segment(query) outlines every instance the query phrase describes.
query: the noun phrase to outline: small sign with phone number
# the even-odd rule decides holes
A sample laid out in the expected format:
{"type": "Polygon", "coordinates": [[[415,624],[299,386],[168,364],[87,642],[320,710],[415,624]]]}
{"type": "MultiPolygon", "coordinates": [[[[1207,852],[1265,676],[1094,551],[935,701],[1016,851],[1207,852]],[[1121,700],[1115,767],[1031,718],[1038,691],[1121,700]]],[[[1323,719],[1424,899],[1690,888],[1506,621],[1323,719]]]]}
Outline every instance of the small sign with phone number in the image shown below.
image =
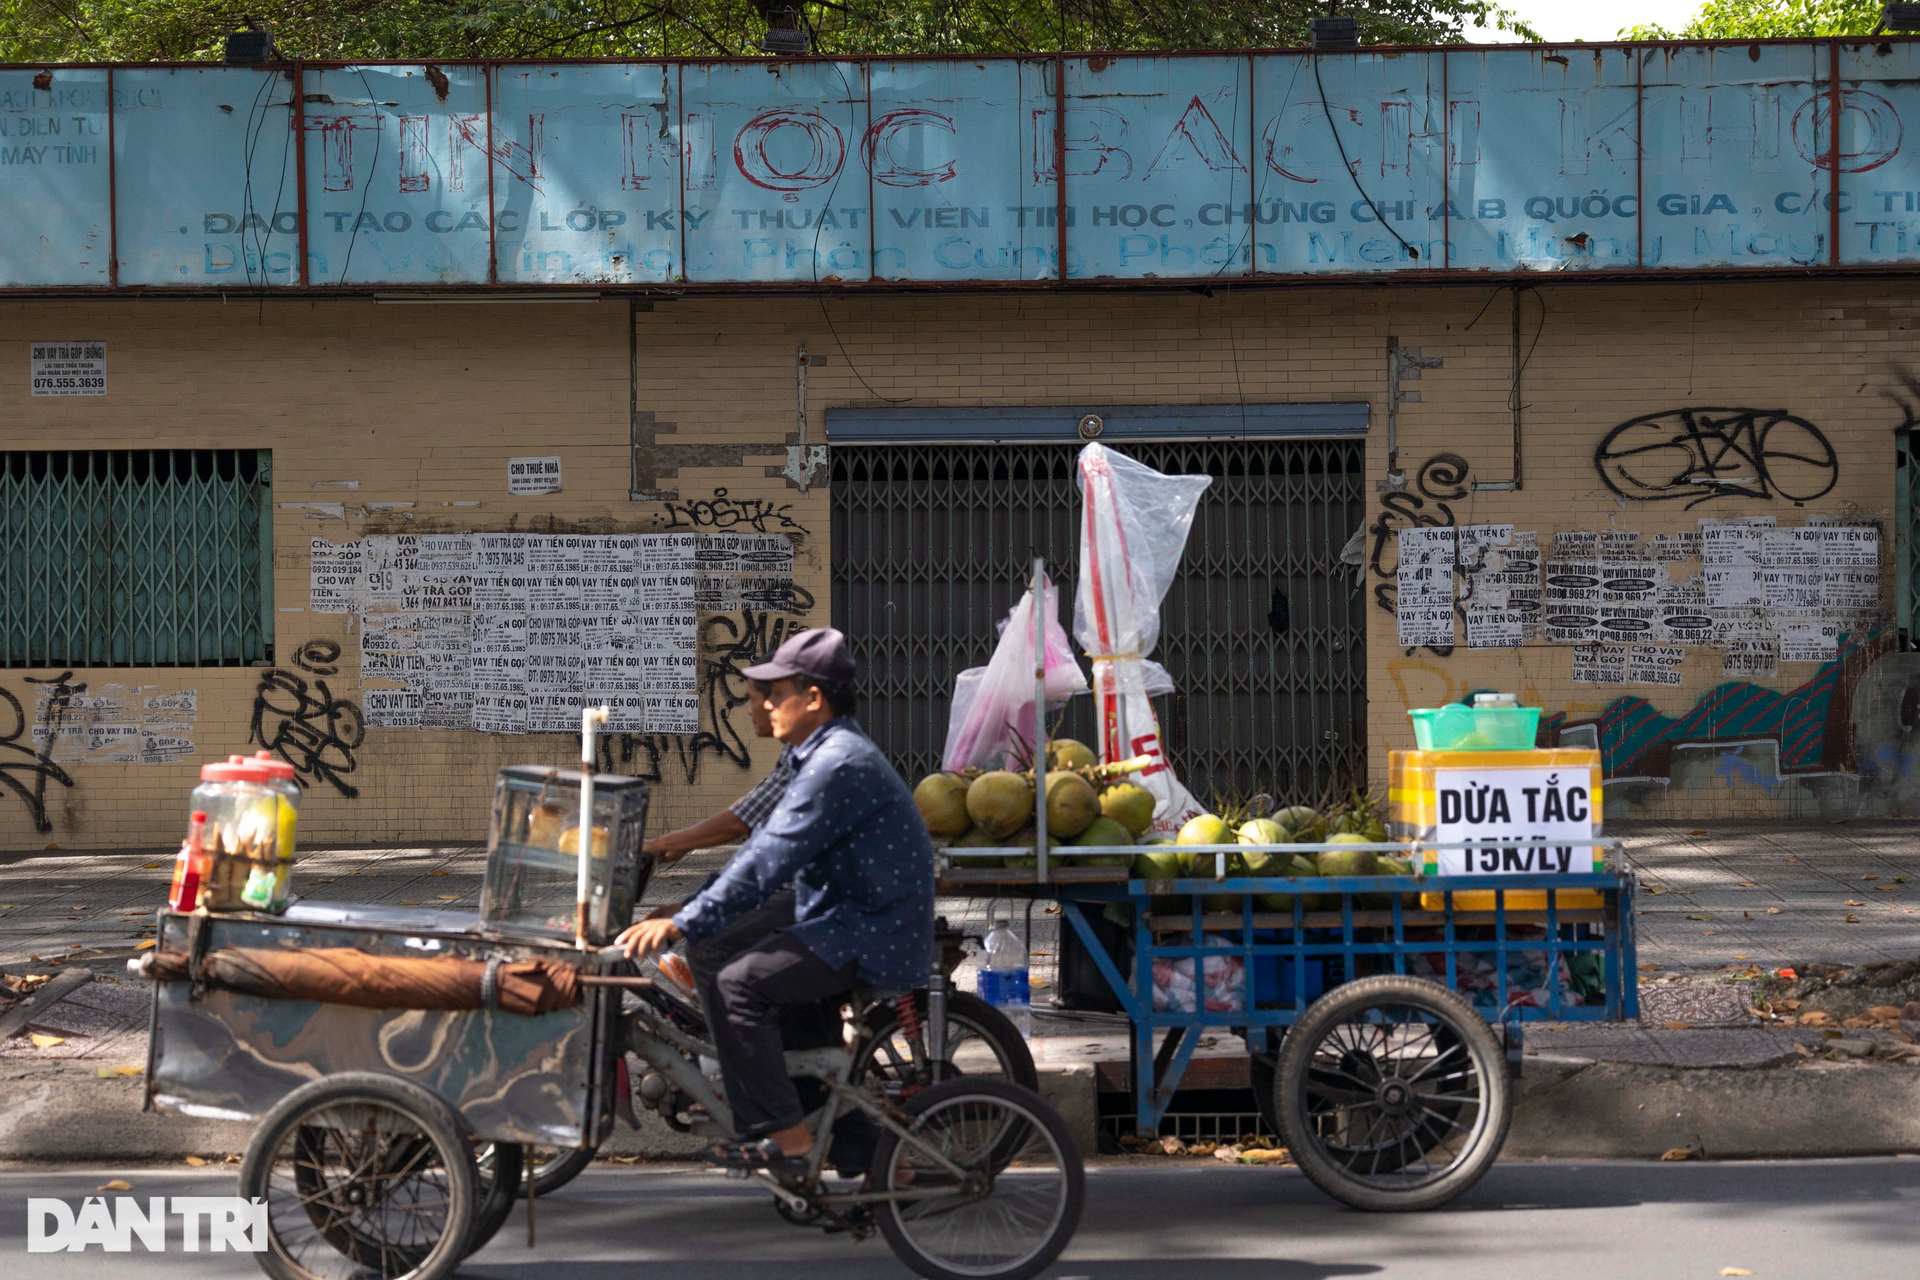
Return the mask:
{"type": "Polygon", "coordinates": [[[1437,870],[1440,875],[1581,874],[1592,872],[1597,851],[1587,842],[1595,837],[1596,818],[1589,769],[1577,768],[1435,769],[1436,842],[1470,844],[1470,848],[1437,850],[1437,870]]]}
{"type": "Polygon", "coordinates": [[[106,396],[106,349],[103,341],[51,341],[30,343],[31,396],[106,396]]]}

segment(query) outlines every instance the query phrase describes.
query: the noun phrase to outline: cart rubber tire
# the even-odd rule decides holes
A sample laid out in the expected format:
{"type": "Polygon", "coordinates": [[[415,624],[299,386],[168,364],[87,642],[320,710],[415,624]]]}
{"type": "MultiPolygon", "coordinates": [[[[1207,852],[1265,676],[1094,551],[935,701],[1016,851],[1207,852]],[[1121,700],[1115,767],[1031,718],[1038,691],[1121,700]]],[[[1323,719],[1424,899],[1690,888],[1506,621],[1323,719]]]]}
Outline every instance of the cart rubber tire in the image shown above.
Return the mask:
{"type": "MultiPolygon", "coordinates": [[[[1358,1209],[1381,1212],[1426,1210],[1445,1204],[1471,1188],[1499,1156],[1510,1123],[1512,1099],[1504,1052],[1483,1015],[1461,996],[1427,979],[1383,974],[1343,984],[1317,999],[1284,1037],[1276,1066],[1273,1105],[1280,1122],[1281,1138],[1304,1174],[1327,1194],[1358,1209]],[[1383,1116],[1362,1135],[1371,1138],[1378,1123],[1398,1123],[1400,1136],[1367,1149],[1328,1141],[1316,1120],[1332,1119],[1332,1113],[1317,1112],[1309,1096],[1318,1048],[1341,1027],[1368,1022],[1367,1013],[1384,1008],[1418,1013],[1431,1028],[1429,1043],[1439,1046],[1439,1056],[1458,1064],[1432,1086],[1459,1094],[1424,1107],[1424,1119],[1388,1121],[1395,1078],[1381,1075],[1370,1053],[1362,1054],[1365,1062],[1349,1064],[1356,1048],[1341,1056],[1339,1068],[1324,1069],[1318,1091],[1325,1097],[1328,1069],[1354,1084],[1343,1089],[1372,1088],[1374,1097],[1365,1106],[1383,1116]],[[1445,1166],[1422,1177],[1406,1173],[1406,1167],[1441,1145],[1444,1140],[1458,1140],[1459,1149],[1445,1166]],[[1364,1171],[1359,1168],[1361,1151],[1375,1152],[1364,1171]],[[1371,1086],[1350,1073],[1352,1065],[1366,1073],[1371,1086]],[[1472,1123],[1461,1125],[1458,1117],[1472,1107],[1472,1123]],[[1458,1139],[1442,1139],[1452,1129],[1463,1130],[1458,1139]]],[[[1417,1081],[1432,1069],[1424,1068],[1410,1079],[1417,1081]]]]}
{"type": "MultiPolygon", "coordinates": [[[[915,1242],[901,1220],[900,1202],[875,1202],[871,1207],[882,1233],[900,1261],[926,1280],[1028,1280],[1054,1263],[1076,1233],[1084,1207],[1084,1167],[1079,1149],[1063,1118],[1037,1092],[999,1079],[963,1076],[937,1084],[915,1094],[902,1108],[917,1131],[928,1114],[952,1109],[972,1100],[1024,1114],[1038,1132],[1028,1142],[1039,1141],[1058,1159],[1062,1184],[1059,1204],[1042,1242],[1023,1257],[998,1270],[977,1267],[954,1271],[927,1255],[915,1242]]],[[[871,1171],[884,1187],[891,1178],[896,1152],[903,1140],[889,1129],[878,1142],[871,1171]]],[[[1008,1154],[996,1148],[990,1158],[996,1180],[1008,1165],[1008,1154]]]]}
{"type": "MultiPolygon", "coordinates": [[[[551,1158],[534,1165],[535,1193],[537,1197],[547,1196],[568,1184],[589,1167],[597,1152],[595,1148],[557,1150],[551,1158]]],[[[534,1148],[538,1152],[549,1148],[534,1148]]]]}
{"type": "Polygon", "coordinates": [[[481,1250],[505,1224],[515,1207],[524,1197],[523,1161],[526,1148],[519,1144],[496,1142],[476,1145],[487,1154],[484,1163],[477,1171],[478,1195],[474,1220],[465,1252],[469,1256],[481,1250]]]}
{"type": "MultiPolygon", "coordinates": [[[[1037,1069],[1026,1041],[1007,1016],[974,993],[952,991],[947,996],[949,1028],[957,1024],[990,1047],[1005,1074],[1002,1078],[1029,1090],[1038,1091],[1037,1069]]],[[[874,1072],[870,1063],[880,1045],[899,1031],[899,1017],[892,1002],[874,1006],[865,1024],[866,1032],[857,1050],[851,1080],[858,1085],[874,1072]]],[[[913,992],[921,1018],[926,1017],[927,993],[924,989],[913,992]]],[[[924,1025],[920,1038],[924,1044],[924,1025]]]]}
{"type": "MultiPolygon", "coordinates": [[[[312,1280],[317,1275],[289,1254],[276,1221],[276,1207],[282,1216],[312,1219],[312,1208],[298,1203],[275,1205],[274,1165],[282,1143],[302,1141],[302,1121],[327,1108],[357,1104],[397,1113],[418,1129],[446,1176],[446,1217],[440,1233],[424,1251],[401,1262],[401,1270],[389,1270],[385,1280],[443,1280],[454,1273],[465,1256],[478,1205],[478,1187],[470,1140],[455,1110],[437,1094],[413,1082],[379,1072],[346,1072],[317,1079],[290,1093],[262,1117],[249,1142],[239,1173],[240,1195],[268,1200],[268,1248],[255,1256],[264,1271],[275,1280],[312,1280]]],[[[343,1262],[353,1258],[331,1235],[321,1235],[343,1262]]]]}

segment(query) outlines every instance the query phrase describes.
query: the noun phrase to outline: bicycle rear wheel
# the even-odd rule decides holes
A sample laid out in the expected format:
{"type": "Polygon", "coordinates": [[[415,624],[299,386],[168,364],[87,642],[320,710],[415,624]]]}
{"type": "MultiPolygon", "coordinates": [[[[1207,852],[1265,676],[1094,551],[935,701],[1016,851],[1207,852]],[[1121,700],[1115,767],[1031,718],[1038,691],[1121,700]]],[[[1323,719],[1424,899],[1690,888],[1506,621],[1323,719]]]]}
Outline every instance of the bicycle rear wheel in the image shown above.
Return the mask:
{"type": "Polygon", "coordinates": [[[912,1191],[915,1196],[873,1206],[882,1232],[899,1259],[926,1280],[1027,1280],[1053,1263],[1071,1240],[1079,1224],[1084,1198],[1084,1172],[1080,1154],[1063,1120],[1037,1093],[1002,1080],[964,1077],[929,1087],[906,1102],[912,1141],[886,1131],[877,1148],[872,1168],[875,1186],[885,1191],[912,1191]]]}

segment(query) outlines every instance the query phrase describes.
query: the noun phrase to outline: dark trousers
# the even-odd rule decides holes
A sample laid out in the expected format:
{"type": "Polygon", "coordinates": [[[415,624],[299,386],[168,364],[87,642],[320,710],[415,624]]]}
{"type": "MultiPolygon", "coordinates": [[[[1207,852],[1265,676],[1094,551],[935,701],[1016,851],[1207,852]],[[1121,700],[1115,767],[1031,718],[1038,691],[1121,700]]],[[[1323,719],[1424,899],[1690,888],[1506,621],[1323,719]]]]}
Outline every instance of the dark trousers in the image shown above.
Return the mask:
{"type": "MultiPolygon", "coordinates": [[[[737,956],[769,936],[794,923],[794,894],[790,888],[776,892],[763,904],[718,933],[691,945],[685,953],[709,1019],[719,1020],[722,1008],[713,986],[721,970],[737,956]]],[[[839,1026],[833,1010],[818,1004],[782,1007],[779,1020],[787,1049],[827,1048],[839,1042],[839,1026]]]]}
{"type": "Polygon", "coordinates": [[[797,1006],[821,1007],[820,1002],[854,986],[857,962],[833,969],[791,934],[773,931],[729,960],[710,981],[703,982],[701,992],[721,1066],[726,1097],[733,1114],[735,1131],[750,1139],[801,1124],[806,1116],[795,1084],[785,1069],[781,1013],[797,1006]]]}

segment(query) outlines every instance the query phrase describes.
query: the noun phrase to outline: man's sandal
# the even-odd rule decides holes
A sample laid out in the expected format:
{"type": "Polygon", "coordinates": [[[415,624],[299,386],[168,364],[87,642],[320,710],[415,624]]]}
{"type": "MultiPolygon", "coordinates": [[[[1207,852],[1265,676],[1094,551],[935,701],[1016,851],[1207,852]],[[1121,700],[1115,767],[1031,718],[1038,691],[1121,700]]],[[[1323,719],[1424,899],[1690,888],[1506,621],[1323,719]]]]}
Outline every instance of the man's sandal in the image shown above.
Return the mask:
{"type": "Polygon", "coordinates": [[[703,1154],[703,1158],[709,1163],[725,1169],[751,1171],[765,1170],[780,1175],[797,1175],[805,1172],[809,1157],[805,1154],[788,1156],[772,1137],[762,1139],[717,1145],[703,1154]]]}

